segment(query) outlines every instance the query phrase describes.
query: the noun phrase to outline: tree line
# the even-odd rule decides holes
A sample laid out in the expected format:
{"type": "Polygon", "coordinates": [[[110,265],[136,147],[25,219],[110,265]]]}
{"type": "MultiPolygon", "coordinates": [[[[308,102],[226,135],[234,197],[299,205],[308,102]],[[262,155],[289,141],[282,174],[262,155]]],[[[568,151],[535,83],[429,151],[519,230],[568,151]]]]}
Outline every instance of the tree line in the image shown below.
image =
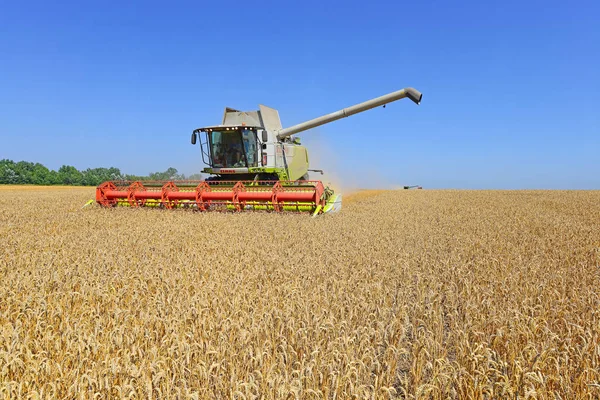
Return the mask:
{"type": "Polygon", "coordinates": [[[114,167],[106,168],[90,168],[80,171],[73,166],[65,165],[61,166],[57,171],[49,169],[42,164],[24,161],[15,162],[8,159],[2,159],[0,162],[0,184],[21,184],[44,185],[64,185],[87,186],[96,186],[103,182],[110,180],[137,180],[141,181],[154,180],[179,180],[183,179],[196,180],[202,179],[201,174],[194,174],[187,177],[183,174],[178,173],[177,169],[171,167],[162,172],[153,172],[146,176],[140,176],[128,174],[123,174],[119,169],[114,167]]]}

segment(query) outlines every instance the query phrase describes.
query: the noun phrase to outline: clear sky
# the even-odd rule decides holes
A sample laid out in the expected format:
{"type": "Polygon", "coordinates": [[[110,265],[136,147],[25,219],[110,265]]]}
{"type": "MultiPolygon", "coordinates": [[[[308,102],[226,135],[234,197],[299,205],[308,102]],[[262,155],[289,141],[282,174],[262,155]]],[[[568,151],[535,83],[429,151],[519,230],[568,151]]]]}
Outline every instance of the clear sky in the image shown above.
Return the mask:
{"type": "Polygon", "coordinates": [[[278,109],[285,127],[410,85],[425,94],[420,107],[405,99],[301,134],[312,156],[313,168],[326,168],[350,185],[368,187],[418,184],[428,188],[545,188],[600,189],[600,2],[594,1],[344,1],[301,1],[85,2],[2,2],[0,10],[0,158],[40,162],[55,170],[65,163],[79,168],[116,166],[126,173],[145,174],[172,166],[189,175],[203,168],[199,148],[188,143],[193,128],[220,123],[224,106],[253,111],[261,103],[278,109]]]}

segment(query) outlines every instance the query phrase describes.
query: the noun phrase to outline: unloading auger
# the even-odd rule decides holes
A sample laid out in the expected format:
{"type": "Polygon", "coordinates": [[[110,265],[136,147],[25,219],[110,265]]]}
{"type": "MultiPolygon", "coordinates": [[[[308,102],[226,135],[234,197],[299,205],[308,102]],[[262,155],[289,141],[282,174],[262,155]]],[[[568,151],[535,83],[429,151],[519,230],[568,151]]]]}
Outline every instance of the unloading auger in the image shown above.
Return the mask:
{"type": "Polygon", "coordinates": [[[204,181],[107,181],[98,186],[96,192],[96,202],[107,207],[121,205],[134,207],[191,208],[203,211],[223,210],[240,211],[250,210],[308,212],[314,215],[341,210],[342,197],[323,185],[322,181],[309,179],[309,172],[324,172],[310,169],[307,150],[294,135],[333,121],[402,99],[406,97],[419,105],[423,95],[414,88],[405,88],[284,129],[277,110],[261,105],[257,111],[244,112],[226,107],[221,125],[209,126],[194,130],[190,142],[195,145],[199,138],[203,162],[208,166],[201,172],[211,175],[204,181]]]}

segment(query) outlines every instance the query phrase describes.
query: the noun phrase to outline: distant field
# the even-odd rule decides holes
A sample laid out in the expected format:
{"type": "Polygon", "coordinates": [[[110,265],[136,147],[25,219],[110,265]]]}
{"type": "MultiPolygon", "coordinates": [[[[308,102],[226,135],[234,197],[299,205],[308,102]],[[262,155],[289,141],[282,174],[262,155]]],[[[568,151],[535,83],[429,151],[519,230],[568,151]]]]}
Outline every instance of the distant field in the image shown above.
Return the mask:
{"type": "Polygon", "coordinates": [[[67,189],[72,190],[82,190],[86,189],[88,190],[92,187],[80,186],[73,186],[53,185],[49,186],[43,185],[0,185],[0,191],[34,191],[57,190],[63,190],[67,189]]]}
{"type": "Polygon", "coordinates": [[[365,191],[345,196],[343,212],[312,219],[307,215],[201,213],[181,210],[80,208],[94,196],[94,188],[0,187],[0,398],[103,398],[373,398],[492,399],[511,398],[600,398],[600,191],[365,191]]]}

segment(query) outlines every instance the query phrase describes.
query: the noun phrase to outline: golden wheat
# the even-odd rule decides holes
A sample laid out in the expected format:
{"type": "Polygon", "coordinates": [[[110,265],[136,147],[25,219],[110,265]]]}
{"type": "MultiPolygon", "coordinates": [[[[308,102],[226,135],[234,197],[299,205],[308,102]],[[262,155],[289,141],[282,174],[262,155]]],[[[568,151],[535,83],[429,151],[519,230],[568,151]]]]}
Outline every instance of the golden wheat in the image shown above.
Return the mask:
{"type": "Polygon", "coordinates": [[[433,399],[536,398],[600,398],[600,192],[518,191],[395,191],[363,193],[347,200],[343,213],[312,219],[304,215],[202,213],[148,209],[81,207],[93,194],[93,188],[28,190],[13,187],[0,192],[0,397],[7,398],[316,398],[429,398],[433,399]]]}

